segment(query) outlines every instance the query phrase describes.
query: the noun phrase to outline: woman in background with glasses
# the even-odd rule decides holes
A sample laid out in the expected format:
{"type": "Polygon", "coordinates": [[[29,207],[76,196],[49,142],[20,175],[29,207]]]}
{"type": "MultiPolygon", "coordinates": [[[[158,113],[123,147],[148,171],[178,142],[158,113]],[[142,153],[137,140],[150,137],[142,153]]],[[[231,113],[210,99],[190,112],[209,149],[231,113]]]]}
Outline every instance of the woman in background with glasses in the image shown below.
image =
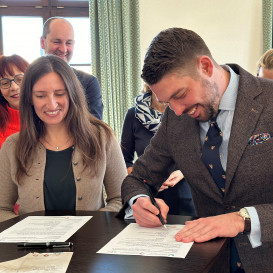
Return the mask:
{"type": "Polygon", "coordinates": [[[19,131],[20,129],[19,108],[20,86],[21,85],[24,73],[29,63],[21,57],[17,55],[7,56],[1,55],[0,58],[0,148],[7,137],[19,131]]]}

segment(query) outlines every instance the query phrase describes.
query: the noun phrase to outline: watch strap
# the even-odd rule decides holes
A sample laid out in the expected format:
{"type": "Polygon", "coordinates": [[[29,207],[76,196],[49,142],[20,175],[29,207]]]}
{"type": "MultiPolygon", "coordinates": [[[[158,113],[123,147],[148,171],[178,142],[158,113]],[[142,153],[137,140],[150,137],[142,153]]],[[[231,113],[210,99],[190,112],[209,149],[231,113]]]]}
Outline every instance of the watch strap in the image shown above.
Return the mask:
{"type": "Polygon", "coordinates": [[[244,229],[243,233],[246,234],[250,233],[251,229],[251,221],[250,216],[246,208],[242,208],[238,213],[244,220],[244,229]]]}

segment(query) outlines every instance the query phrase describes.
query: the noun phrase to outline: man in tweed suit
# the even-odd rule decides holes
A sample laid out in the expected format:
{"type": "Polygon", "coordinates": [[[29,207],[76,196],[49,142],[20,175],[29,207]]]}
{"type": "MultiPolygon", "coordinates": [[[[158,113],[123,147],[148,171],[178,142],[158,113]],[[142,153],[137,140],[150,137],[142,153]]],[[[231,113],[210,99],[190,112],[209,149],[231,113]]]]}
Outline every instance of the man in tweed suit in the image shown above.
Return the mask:
{"type": "MultiPolygon", "coordinates": [[[[124,181],[122,187],[122,195],[124,206],[119,215],[130,214],[131,206],[137,223],[150,228],[162,225],[157,217],[158,211],[151,203],[143,184],[143,178],[157,190],[168,176],[168,165],[175,163],[185,176],[190,186],[197,213],[198,220],[187,222],[185,228],[175,235],[177,241],[187,242],[191,241],[202,242],[218,237],[230,237],[235,239],[231,241],[233,251],[222,264],[230,263],[230,272],[272,272],[273,264],[273,159],[273,103],[273,81],[257,78],[250,74],[239,66],[234,64],[220,66],[216,63],[202,38],[192,31],[179,28],[173,28],[160,32],[152,41],[145,58],[142,77],[160,101],[168,103],[161,126],[143,155],[135,162],[133,171],[124,181]],[[202,160],[202,148],[209,126],[209,121],[218,114],[217,122],[224,136],[220,149],[220,160],[226,175],[225,187],[222,191],[216,184],[202,160]],[[236,258],[236,248],[240,256],[236,258]]],[[[157,199],[163,218],[167,219],[168,208],[162,200],[157,199]]]]}

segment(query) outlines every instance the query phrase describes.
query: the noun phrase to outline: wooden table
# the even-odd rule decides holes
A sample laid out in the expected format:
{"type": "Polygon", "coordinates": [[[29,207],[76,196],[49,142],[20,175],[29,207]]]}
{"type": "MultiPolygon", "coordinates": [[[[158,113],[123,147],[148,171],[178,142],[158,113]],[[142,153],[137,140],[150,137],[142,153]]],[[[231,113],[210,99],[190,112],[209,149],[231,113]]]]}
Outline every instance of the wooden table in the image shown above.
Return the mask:
{"type": "MultiPolygon", "coordinates": [[[[223,238],[216,239],[209,242],[198,244],[194,244],[185,259],[179,258],[153,257],[99,254],[95,253],[115,236],[128,224],[133,221],[125,221],[115,217],[116,213],[110,212],[88,211],[81,211],[70,213],[62,211],[53,213],[37,212],[24,215],[0,223],[0,232],[4,230],[28,216],[57,215],[68,215],[93,216],[91,220],[89,221],[69,239],[75,245],[70,249],[36,249],[34,250],[17,248],[17,245],[13,243],[0,243],[0,262],[15,259],[34,251],[41,252],[74,251],[73,255],[67,271],[69,273],[83,273],[87,272],[98,273],[138,273],[181,272],[191,272],[195,273],[202,272],[223,272],[223,269],[219,270],[223,265],[222,261],[227,252],[227,240],[223,238]]],[[[168,218],[168,224],[184,224],[186,220],[192,219],[191,217],[170,215],[168,218]]]]}

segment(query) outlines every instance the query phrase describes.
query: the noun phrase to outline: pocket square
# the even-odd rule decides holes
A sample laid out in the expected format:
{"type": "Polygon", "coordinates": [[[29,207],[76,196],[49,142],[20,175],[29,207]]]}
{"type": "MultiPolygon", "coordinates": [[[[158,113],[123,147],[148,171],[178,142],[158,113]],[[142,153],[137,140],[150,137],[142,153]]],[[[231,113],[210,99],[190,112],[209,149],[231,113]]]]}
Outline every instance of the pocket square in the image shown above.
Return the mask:
{"type": "Polygon", "coordinates": [[[268,133],[262,133],[260,134],[254,135],[250,137],[248,141],[248,145],[257,145],[262,143],[265,142],[271,138],[271,135],[268,133]]]}

